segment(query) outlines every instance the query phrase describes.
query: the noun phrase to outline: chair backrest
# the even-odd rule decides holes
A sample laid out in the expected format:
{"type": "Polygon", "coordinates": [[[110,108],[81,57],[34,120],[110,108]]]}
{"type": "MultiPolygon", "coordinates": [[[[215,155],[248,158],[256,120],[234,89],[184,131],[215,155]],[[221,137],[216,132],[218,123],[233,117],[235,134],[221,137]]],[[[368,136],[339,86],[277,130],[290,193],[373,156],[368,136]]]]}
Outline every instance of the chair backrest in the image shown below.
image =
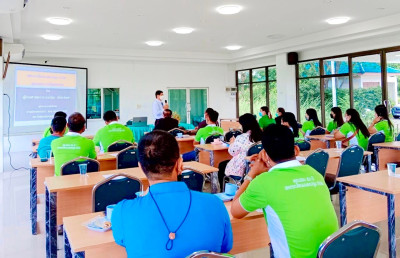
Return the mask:
{"type": "Polygon", "coordinates": [[[233,130],[235,131],[230,131],[225,134],[225,142],[229,142],[232,137],[235,137],[236,139],[237,136],[242,134],[242,132],[238,130],[233,130]]]}
{"type": "Polygon", "coordinates": [[[380,239],[380,230],[376,226],[363,221],[354,221],[341,228],[330,236],[320,245],[318,253],[318,258],[333,258],[339,257],[343,258],[364,257],[376,257],[380,239]]]}
{"type": "Polygon", "coordinates": [[[263,148],[263,147],[261,142],[257,142],[257,143],[252,144],[250,147],[247,152],[247,156],[251,156],[255,154],[258,154],[263,148]]]}
{"type": "Polygon", "coordinates": [[[321,127],[317,127],[311,131],[309,135],[311,136],[314,135],[322,135],[326,134],[326,129],[321,127]]]}
{"type": "Polygon", "coordinates": [[[369,137],[368,144],[368,151],[374,151],[374,148],[372,144],[378,143],[382,143],[385,142],[385,135],[381,132],[377,132],[369,137]]]}
{"type": "Polygon", "coordinates": [[[178,128],[175,128],[168,131],[168,132],[175,137],[176,137],[178,133],[182,133],[183,135],[184,131],[178,128]]]}
{"type": "Polygon", "coordinates": [[[317,149],[306,158],[305,163],[305,164],[309,165],[319,172],[324,178],[326,171],[329,158],[329,154],[323,150],[321,149],[317,149]]]}
{"type": "Polygon", "coordinates": [[[109,145],[107,149],[107,152],[113,152],[120,151],[134,145],[133,143],[123,140],[118,140],[109,145]]]}
{"type": "Polygon", "coordinates": [[[225,258],[229,257],[231,258],[235,257],[235,256],[228,254],[223,253],[219,253],[207,251],[197,251],[186,257],[187,258],[225,258]]]}
{"type": "Polygon", "coordinates": [[[211,135],[206,138],[205,143],[208,144],[213,142],[215,138],[216,139],[218,139],[222,136],[218,134],[214,134],[216,135],[211,135]]]}
{"type": "Polygon", "coordinates": [[[116,204],[121,201],[125,199],[132,199],[136,198],[136,192],[142,191],[142,183],[138,178],[122,173],[113,175],[95,185],[92,191],[92,211],[94,212],[105,211],[107,206],[112,204],[116,204]]]}
{"type": "Polygon", "coordinates": [[[138,167],[138,151],[137,147],[133,146],[131,146],[119,152],[116,157],[117,163],[117,169],[122,169],[127,168],[138,167]]]}
{"type": "Polygon", "coordinates": [[[396,138],[396,141],[400,141],[400,133],[399,133],[396,138]]]}
{"type": "Polygon", "coordinates": [[[100,163],[96,160],[81,156],[63,164],[61,167],[61,175],[65,175],[78,174],[80,173],[79,166],[81,164],[87,164],[87,173],[94,172],[98,172],[100,169],[100,163]]]}
{"type": "Polygon", "coordinates": [[[300,151],[305,151],[310,150],[311,146],[310,142],[309,142],[305,140],[299,140],[295,142],[295,146],[296,145],[299,147],[300,151]]]}
{"type": "Polygon", "coordinates": [[[178,181],[180,181],[185,182],[189,189],[196,191],[202,192],[204,186],[205,178],[204,174],[203,173],[191,170],[189,171],[183,171],[183,173],[182,174],[178,176],[178,181]]]}

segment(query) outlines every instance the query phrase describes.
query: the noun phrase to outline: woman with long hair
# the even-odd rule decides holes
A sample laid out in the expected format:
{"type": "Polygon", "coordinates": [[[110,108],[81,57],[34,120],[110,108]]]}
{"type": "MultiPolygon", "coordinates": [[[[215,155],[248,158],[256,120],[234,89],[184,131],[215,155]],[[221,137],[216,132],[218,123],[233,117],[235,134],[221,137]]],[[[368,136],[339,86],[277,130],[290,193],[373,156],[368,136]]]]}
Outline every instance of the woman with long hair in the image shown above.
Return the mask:
{"type": "Polygon", "coordinates": [[[275,124],[275,120],[272,117],[269,108],[270,107],[264,106],[260,108],[259,116],[261,117],[258,122],[261,129],[263,129],[267,127],[267,126],[271,124],[275,124]]]}
{"type": "Polygon", "coordinates": [[[305,118],[307,121],[303,123],[303,125],[301,129],[301,131],[304,136],[308,136],[309,135],[311,131],[317,127],[322,127],[322,125],[318,118],[317,111],[315,110],[316,109],[310,108],[306,110],[305,118]]]}
{"type": "Polygon", "coordinates": [[[374,134],[378,132],[383,132],[385,135],[385,142],[391,142],[394,140],[393,135],[393,125],[389,118],[389,116],[387,108],[383,105],[377,105],[375,108],[375,117],[368,129],[370,133],[370,134],[374,134]]]}
{"type": "Polygon", "coordinates": [[[342,142],[349,145],[353,145],[353,144],[361,146],[366,151],[368,147],[368,139],[370,135],[368,129],[363,122],[360,117],[359,113],[354,109],[347,109],[345,113],[345,122],[340,129],[341,130],[336,130],[334,134],[334,138],[338,140],[342,140],[342,142]]]}
{"type": "Polygon", "coordinates": [[[224,175],[242,177],[245,171],[246,166],[245,157],[247,156],[247,152],[252,144],[259,142],[262,138],[262,132],[260,127],[255,117],[251,113],[247,113],[239,117],[239,122],[241,125],[244,133],[236,137],[232,137],[230,140],[230,145],[228,150],[229,154],[233,157],[231,160],[224,161],[219,164],[219,171],[218,175],[221,188],[222,190],[224,175]]]}
{"type": "Polygon", "coordinates": [[[328,132],[330,133],[337,129],[338,128],[340,128],[344,123],[342,112],[342,110],[338,107],[332,107],[331,110],[330,117],[334,120],[330,122],[329,123],[327,129],[328,132]]]}
{"type": "Polygon", "coordinates": [[[276,116],[275,120],[276,124],[281,124],[281,121],[282,117],[285,113],[285,109],[283,107],[279,107],[276,112],[276,116]]]}
{"type": "Polygon", "coordinates": [[[285,112],[282,116],[282,122],[281,124],[287,127],[292,131],[295,138],[298,138],[299,136],[299,130],[297,121],[294,114],[290,112],[285,112]]]}

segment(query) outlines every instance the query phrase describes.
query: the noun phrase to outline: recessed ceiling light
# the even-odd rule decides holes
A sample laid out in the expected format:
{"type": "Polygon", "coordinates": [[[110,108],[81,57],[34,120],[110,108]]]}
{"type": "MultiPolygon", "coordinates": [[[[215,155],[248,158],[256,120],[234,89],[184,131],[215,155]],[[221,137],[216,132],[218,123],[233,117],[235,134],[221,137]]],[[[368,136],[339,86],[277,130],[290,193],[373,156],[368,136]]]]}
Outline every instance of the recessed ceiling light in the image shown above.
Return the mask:
{"type": "Polygon", "coordinates": [[[144,43],[148,44],[146,45],[153,46],[160,46],[164,44],[162,41],[148,41],[144,43]]]}
{"type": "Polygon", "coordinates": [[[242,6],[236,5],[222,5],[224,6],[220,6],[216,9],[218,13],[226,15],[236,14],[240,12],[242,10],[242,6]]]}
{"type": "Polygon", "coordinates": [[[180,27],[178,28],[174,28],[173,31],[178,34],[189,34],[193,32],[194,30],[193,28],[187,27],[180,27]]]}
{"type": "Polygon", "coordinates": [[[235,51],[233,50],[238,50],[242,48],[242,46],[236,45],[233,45],[229,46],[224,47],[228,50],[235,51]]]}
{"type": "Polygon", "coordinates": [[[47,40],[61,40],[59,39],[63,38],[63,36],[55,34],[43,34],[45,35],[41,35],[41,37],[47,40]]]}
{"type": "Polygon", "coordinates": [[[334,25],[343,24],[349,21],[351,19],[348,17],[334,17],[329,19],[328,19],[325,21],[329,24],[334,25]]]}
{"type": "Polygon", "coordinates": [[[68,25],[72,23],[72,19],[63,17],[51,17],[46,19],[49,23],[56,25],[68,25]]]}

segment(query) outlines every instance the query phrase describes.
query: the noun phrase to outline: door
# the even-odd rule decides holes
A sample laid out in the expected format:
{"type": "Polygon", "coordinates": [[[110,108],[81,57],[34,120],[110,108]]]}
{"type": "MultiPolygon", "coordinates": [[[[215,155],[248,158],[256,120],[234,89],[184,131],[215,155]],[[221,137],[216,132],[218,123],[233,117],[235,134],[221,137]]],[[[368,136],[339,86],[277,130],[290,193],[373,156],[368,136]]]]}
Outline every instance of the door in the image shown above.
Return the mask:
{"type": "Polygon", "coordinates": [[[203,120],[204,112],[208,105],[208,88],[178,88],[173,89],[168,89],[168,96],[170,108],[172,112],[178,114],[180,118],[180,123],[186,123],[196,125],[203,120]]]}

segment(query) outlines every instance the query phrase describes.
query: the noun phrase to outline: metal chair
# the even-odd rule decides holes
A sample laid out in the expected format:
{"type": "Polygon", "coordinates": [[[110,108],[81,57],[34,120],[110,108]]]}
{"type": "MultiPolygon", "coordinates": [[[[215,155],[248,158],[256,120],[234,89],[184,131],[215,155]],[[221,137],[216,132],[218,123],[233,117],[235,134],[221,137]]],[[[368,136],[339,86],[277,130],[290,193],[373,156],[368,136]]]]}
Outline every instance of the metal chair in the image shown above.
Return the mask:
{"type": "Polygon", "coordinates": [[[229,142],[232,137],[236,137],[235,138],[243,133],[239,130],[234,130],[236,131],[230,131],[226,133],[224,139],[225,137],[225,142],[229,142]]]}
{"type": "Polygon", "coordinates": [[[208,144],[213,142],[215,138],[216,139],[221,139],[219,138],[223,135],[217,134],[213,135],[211,135],[206,138],[205,143],[208,144]]]}
{"type": "Polygon", "coordinates": [[[125,140],[119,140],[110,144],[107,149],[107,152],[113,152],[120,151],[134,145],[134,144],[125,140]]]}
{"type": "Polygon", "coordinates": [[[400,141],[400,132],[396,137],[395,141],[396,139],[396,141],[400,141]]]}
{"type": "Polygon", "coordinates": [[[262,144],[261,142],[257,142],[257,143],[252,144],[249,148],[247,152],[247,156],[251,156],[255,154],[258,154],[263,148],[262,144]]]}
{"type": "Polygon", "coordinates": [[[116,157],[117,169],[122,169],[127,168],[138,167],[138,152],[137,147],[133,146],[131,146],[119,152],[116,157]]]}
{"type": "Polygon", "coordinates": [[[182,171],[184,172],[180,175],[178,175],[178,181],[181,181],[185,183],[191,191],[192,190],[202,192],[204,186],[205,180],[205,176],[203,173],[196,171],[190,170],[186,170],[188,171],[182,171]]]}
{"type": "MultiPolygon", "coordinates": [[[[377,132],[369,137],[368,142],[368,146],[367,150],[373,152],[373,153],[371,156],[371,163],[377,164],[376,163],[376,155],[375,150],[373,144],[377,143],[381,143],[385,142],[385,135],[381,132],[377,132]]],[[[366,164],[366,161],[362,162],[365,164],[366,164]]]]}
{"type": "Polygon", "coordinates": [[[326,134],[326,129],[321,127],[317,127],[311,131],[309,135],[311,136],[314,135],[322,135],[326,134]]]}
{"type": "Polygon", "coordinates": [[[187,258],[228,258],[226,257],[234,258],[235,256],[229,254],[221,253],[206,251],[198,251],[196,252],[195,252],[186,257],[187,258]]]}
{"type": "Polygon", "coordinates": [[[141,181],[137,178],[126,174],[120,173],[122,174],[115,174],[100,182],[93,187],[92,194],[92,211],[94,212],[105,211],[107,206],[112,204],[116,204],[121,201],[125,199],[132,199],[136,198],[136,193],[142,191],[142,185],[141,181]]]}
{"type": "Polygon", "coordinates": [[[79,166],[81,164],[87,164],[87,173],[94,172],[98,172],[100,169],[100,163],[96,160],[86,157],[80,156],[68,162],[64,163],[61,167],[61,175],[67,175],[78,174],[80,173],[79,166]]]}
{"type": "Polygon", "coordinates": [[[316,150],[307,157],[305,161],[305,164],[310,166],[320,173],[324,178],[326,171],[329,158],[329,154],[322,149],[321,150],[320,148],[316,150]]]}
{"type": "Polygon", "coordinates": [[[344,226],[330,236],[320,245],[317,258],[334,258],[339,257],[343,258],[364,257],[375,257],[377,253],[380,239],[380,232],[379,228],[372,224],[362,221],[356,220],[344,226]]]}
{"type": "Polygon", "coordinates": [[[180,133],[184,134],[184,130],[177,128],[175,128],[168,131],[168,132],[175,137],[177,137],[177,134],[180,133]]]}
{"type": "Polygon", "coordinates": [[[309,142],[305,140],[298,140],[295,142],[295,146],[296,145],[299,147],[300,151],[305,151],[310,150],[311,146],[310,142],[309,142]]]}

